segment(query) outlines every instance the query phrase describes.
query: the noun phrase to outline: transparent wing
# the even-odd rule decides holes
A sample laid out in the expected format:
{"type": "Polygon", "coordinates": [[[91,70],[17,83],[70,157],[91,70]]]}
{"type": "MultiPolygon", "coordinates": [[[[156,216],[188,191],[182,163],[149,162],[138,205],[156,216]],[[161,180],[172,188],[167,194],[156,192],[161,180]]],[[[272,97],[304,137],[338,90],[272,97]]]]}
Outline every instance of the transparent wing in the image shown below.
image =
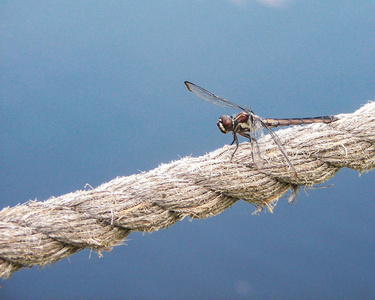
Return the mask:
{"type": "Polygon", "coordinates": [[[186,81],[184,82],[190,92],[193,92],[195,95],[204,100],[212,103],[225,108],[236,109],[246,111],[246,110],[238,105],[220,97],[190,82],[186,81]]]}
{"type": "Polygon", "coordinates": [[[274,141],[277,146],[284,157],[288,164],[291,168],[294,174],[294,177],[297,178],[297,173],[293,165],[289,159],[280,140],[275,132],[273,132],[271,128],[264,123],[260,118],[256,116],[257,120],[256,120],[261,126],[262,127],[267,130],[271,137],[274,141]]]}

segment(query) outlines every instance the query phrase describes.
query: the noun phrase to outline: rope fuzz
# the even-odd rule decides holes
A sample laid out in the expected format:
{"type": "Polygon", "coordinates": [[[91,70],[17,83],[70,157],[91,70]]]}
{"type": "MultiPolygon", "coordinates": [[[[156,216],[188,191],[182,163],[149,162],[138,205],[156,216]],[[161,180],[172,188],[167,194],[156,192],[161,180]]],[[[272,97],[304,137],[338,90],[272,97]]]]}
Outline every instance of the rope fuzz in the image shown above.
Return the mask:
{"type": "Polygon", "coordinates": [[[339,120],[330,124],[315,124],[288,128],[277,132],[298,175],[296,178],[268,135],[258,141],[264,145],[261,152],[265,159],[259,171],[252,163],[249,143],[242,143],[232,159],[230,158],[235,146],[225,146],[200,157],[187,157],[167,164],[163,164],[151,171],[124,177],[119,177],[94,189],[78,191],[57,197],[52,197],[44,202],[32,201],[11,208],[7,207],[0,211],[0,275],[4,280],[21,268],[53,263],[86,248],[93,249],[99,253],[121,243],[131,231],[145,231],[150,232],[165,228],[186,217],[197,218],[204,218],[217,215],[241,199],[255,206],[257,212],[265,207],[272,211],[278,199],[290,189],[296,192],[300,186],[312,186],[328,180],[339,170],[344,167],[362,172],[372,170],[375,164],[375,102],[370,102],[352,114],[338,115],[339,120]]]}

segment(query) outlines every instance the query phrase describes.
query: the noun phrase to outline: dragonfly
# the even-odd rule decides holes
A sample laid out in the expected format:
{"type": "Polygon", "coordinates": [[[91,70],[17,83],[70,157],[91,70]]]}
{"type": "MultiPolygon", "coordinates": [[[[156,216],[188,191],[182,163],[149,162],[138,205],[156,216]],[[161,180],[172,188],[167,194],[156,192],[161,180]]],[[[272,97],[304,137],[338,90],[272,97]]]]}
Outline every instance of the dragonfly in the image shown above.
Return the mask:
{"type": "Polygon", "coordinates": [[[232,132],[233,138],[232,145],[236,142],[236,147],[232,155],[232,159],[238,148],[239,144],[237,134],[246,138],[249,139],[251,147],[251,154],[253,162],[258,169],[260,169],[257,162],[261,156],[259,146],[257,142],[257,133],[262,130],[266,130],[272,138],[294,174],[294,177],[297,178],[297,173],[295,168],[291,162],[278,136],[271,128],[285,126],[318,123],[331,123],[338,120],[338,118],[334,116],[326,116],[299,118],[278,119],[270,118],[265,118],[263,119],[258,116],[247,106],[243,107],[218,96],[188,81],[184,81],[185,84],[188,90],[200,98],[204,100],[225,108],[241,110],[239,114],[231,116],[225,115],[221,116],[217,121],[217,125],[220,131],[225,134],[232,132]]]}

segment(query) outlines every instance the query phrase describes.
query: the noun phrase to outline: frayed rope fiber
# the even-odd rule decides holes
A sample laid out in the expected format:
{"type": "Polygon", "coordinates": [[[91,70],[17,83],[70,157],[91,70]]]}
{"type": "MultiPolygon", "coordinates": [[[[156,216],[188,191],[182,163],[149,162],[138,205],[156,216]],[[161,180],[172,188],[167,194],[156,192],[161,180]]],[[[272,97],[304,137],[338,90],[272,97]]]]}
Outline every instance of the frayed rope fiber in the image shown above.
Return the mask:
{"type": "Polygon", "coordinates": [[[0,276],[4,279],[10,277],[12,273],[22,268],[53,263],[78,251],[89,248],[99,252],[108,251],[114,246],[120,244],[131,231],[145,231],[150,232],[165,228],[186,217],[201,218],[217,215],[241,199],[255,206],[258,211],[265,207],[271,211],[279,198],[290,189],[295,191],[302,186],[311,186],[328,180],[341,168],[346,167],[363,172],[373,169],[375,164],[375,102],[370,102],[352,114],[338,115],[339,120],[330,124],[316,124],[292,127],[276,131],[298,175],[296,179],[269,136],[264,136],[259,140],[266,146],[262,152],[265,162],[258,170],[251,161],[251,157],[249,143],[242,143],[232,159],[230,159],[235,146],[226,146],[200,157],[187,157],[167,164],[163,164],[151,171],[125,177],[119,177],[94,189],[78,191],[57,197],[53,197],[43,202],[31,201],[11,208],[7,207],[0,211],[0,276]]]}

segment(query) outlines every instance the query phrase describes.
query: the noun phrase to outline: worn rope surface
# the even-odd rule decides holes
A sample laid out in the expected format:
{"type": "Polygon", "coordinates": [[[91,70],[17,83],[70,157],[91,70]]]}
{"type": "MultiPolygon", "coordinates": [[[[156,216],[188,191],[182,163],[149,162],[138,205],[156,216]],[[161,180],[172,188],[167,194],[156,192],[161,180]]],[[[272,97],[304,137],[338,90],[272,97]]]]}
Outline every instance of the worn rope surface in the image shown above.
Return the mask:
{"type": "Polygon", "coordinates": [[[266,145],[262,151],[265,161],[259,170],[251,163],[249,143],[242,143],[231,161],[234,146],[226,146],[200,157],[186,157],[174,162],[163,164],[151,171],[125,177],[119,177],[92,190],[81,190],[58,197],[53,197],[43,202],[31,201],[11,208],[7,207],[0,211],[0,277],[6,278],[19,269],[36,265],[42,266],[59,260],[85,248],[90,248],[97,251],[110,250],[112,246],[120,244],[131,231],[152,231],[167,227],[187,216],[194,218],[204,218],[218,214],[241,199],[253,205],[259,210],[266,206],[271,211],[277,200],[291,188],[295,190],[301,186],[311,186],[328,180],[341,168],[346,167],[363,172],[375,168],[375,102],[371,102],[352,114],[338,115],[339,120],[331,124],[317,124],[293,127],[277,132],[298,174],[296,179],[269,136],[262,137],[261,142],[266,145]]]}

